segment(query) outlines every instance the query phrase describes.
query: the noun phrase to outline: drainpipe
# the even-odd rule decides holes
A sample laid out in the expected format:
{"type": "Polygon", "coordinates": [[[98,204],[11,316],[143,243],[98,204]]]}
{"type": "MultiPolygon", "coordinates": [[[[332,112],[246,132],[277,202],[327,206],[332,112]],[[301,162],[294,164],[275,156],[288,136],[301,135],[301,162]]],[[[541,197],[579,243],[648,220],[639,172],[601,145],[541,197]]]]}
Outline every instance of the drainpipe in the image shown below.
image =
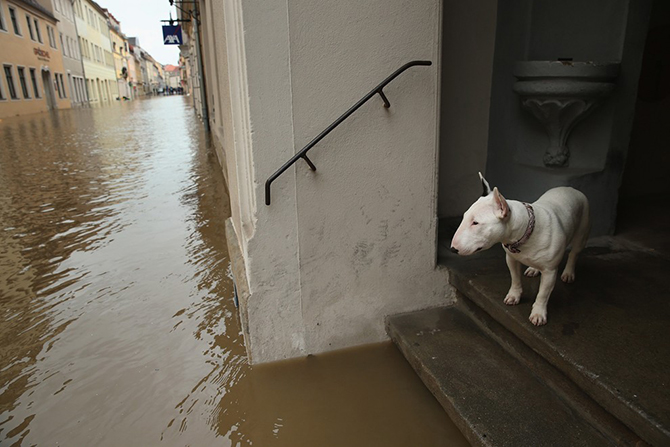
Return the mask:
{"type": "Polygon", "coordinates": [[[202,57],[200,27],[199,0],[194,1],[195,14],[192,14],[196,39],[196,56],[198,60],[198,73],[200,88],[202,112],[202,118],[203,118],[206,130],[209,130],[208,109],[207,94],[204,77],[204,67],[202,57]]]}

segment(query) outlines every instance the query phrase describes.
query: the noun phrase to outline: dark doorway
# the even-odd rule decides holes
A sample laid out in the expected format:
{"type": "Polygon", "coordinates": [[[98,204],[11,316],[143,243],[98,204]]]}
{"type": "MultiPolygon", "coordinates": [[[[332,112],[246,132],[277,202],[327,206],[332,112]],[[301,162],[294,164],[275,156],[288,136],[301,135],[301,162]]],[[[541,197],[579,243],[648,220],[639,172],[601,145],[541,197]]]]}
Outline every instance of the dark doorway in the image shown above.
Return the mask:
{"type": "Polygon", "coordinates": [[[43,69],[42,74],[42,78],[44,89],[48,110],[53,110],[57,109],[57,106],[50,72],[43,69]]]}
{"type": "Polygon", "coordinates": [[[617,225],[616,231],[618,235],[646,247],[670,255],[670,182],[667,177],[670,172],[670,132],[669,128],[670,120],[670,3],[660,0],[655,0],[653,7],[645,48],[638,88],[638,94],[627,160],[620,190],[617,225]]]}

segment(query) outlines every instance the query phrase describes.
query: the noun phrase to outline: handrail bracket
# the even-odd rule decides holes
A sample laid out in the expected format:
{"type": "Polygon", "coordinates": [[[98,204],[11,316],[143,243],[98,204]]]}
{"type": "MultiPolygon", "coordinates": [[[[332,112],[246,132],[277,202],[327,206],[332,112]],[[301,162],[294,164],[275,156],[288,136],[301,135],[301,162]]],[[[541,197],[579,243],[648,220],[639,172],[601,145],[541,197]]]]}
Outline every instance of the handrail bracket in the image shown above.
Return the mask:
{"type": "Polygon", "coordinates": [[[381,88],[376,92],[379,94],[382,99],[384,103],[384,107],[386,108],[390,108],[391,107],[390,103],[388,99],[384,93],[382,88],[381,88]]]}
{"type": "Polygon", "coordinates": [[[306,154],[304,154],[301,156],[311,169],[312,171],[316,171],[317,170],[315,166],[311,160],[310,160],[306,154]]]}

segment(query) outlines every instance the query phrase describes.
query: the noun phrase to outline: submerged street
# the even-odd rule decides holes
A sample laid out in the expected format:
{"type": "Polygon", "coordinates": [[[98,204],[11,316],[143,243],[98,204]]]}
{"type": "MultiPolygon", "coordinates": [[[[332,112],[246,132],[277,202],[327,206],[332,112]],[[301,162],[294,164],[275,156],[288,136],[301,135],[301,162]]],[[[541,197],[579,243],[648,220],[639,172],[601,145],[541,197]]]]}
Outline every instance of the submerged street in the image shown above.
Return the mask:
{"type": "Polygon", "coordinates": [[[2,119],[0,128],[0,445],[120,446],[181,445],[338,446],[467,446],[462,436],[391,343],[252,368],[248,366],[236,311],[224,232],[229,206],[222,172],[202,126],[184,97],[176,96],[2,119]]]}

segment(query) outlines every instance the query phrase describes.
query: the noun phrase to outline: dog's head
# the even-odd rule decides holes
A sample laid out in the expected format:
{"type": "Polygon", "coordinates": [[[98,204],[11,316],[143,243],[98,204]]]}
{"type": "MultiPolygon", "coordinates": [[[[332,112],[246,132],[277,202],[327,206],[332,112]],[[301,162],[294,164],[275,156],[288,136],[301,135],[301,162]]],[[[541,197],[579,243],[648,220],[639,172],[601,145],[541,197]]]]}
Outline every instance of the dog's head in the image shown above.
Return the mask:
{"type": "Polygon", "coordinates": [[[509,214],[509,208],[505,199],[499,192],[497,188],[491,189],[488,182],[484,178],[479,172],[484,194],[464,213],[463,219],[451,242],[451,251],[460,255],[470,255],[481,250],[485,250],[502,240],[509,214]]]}

